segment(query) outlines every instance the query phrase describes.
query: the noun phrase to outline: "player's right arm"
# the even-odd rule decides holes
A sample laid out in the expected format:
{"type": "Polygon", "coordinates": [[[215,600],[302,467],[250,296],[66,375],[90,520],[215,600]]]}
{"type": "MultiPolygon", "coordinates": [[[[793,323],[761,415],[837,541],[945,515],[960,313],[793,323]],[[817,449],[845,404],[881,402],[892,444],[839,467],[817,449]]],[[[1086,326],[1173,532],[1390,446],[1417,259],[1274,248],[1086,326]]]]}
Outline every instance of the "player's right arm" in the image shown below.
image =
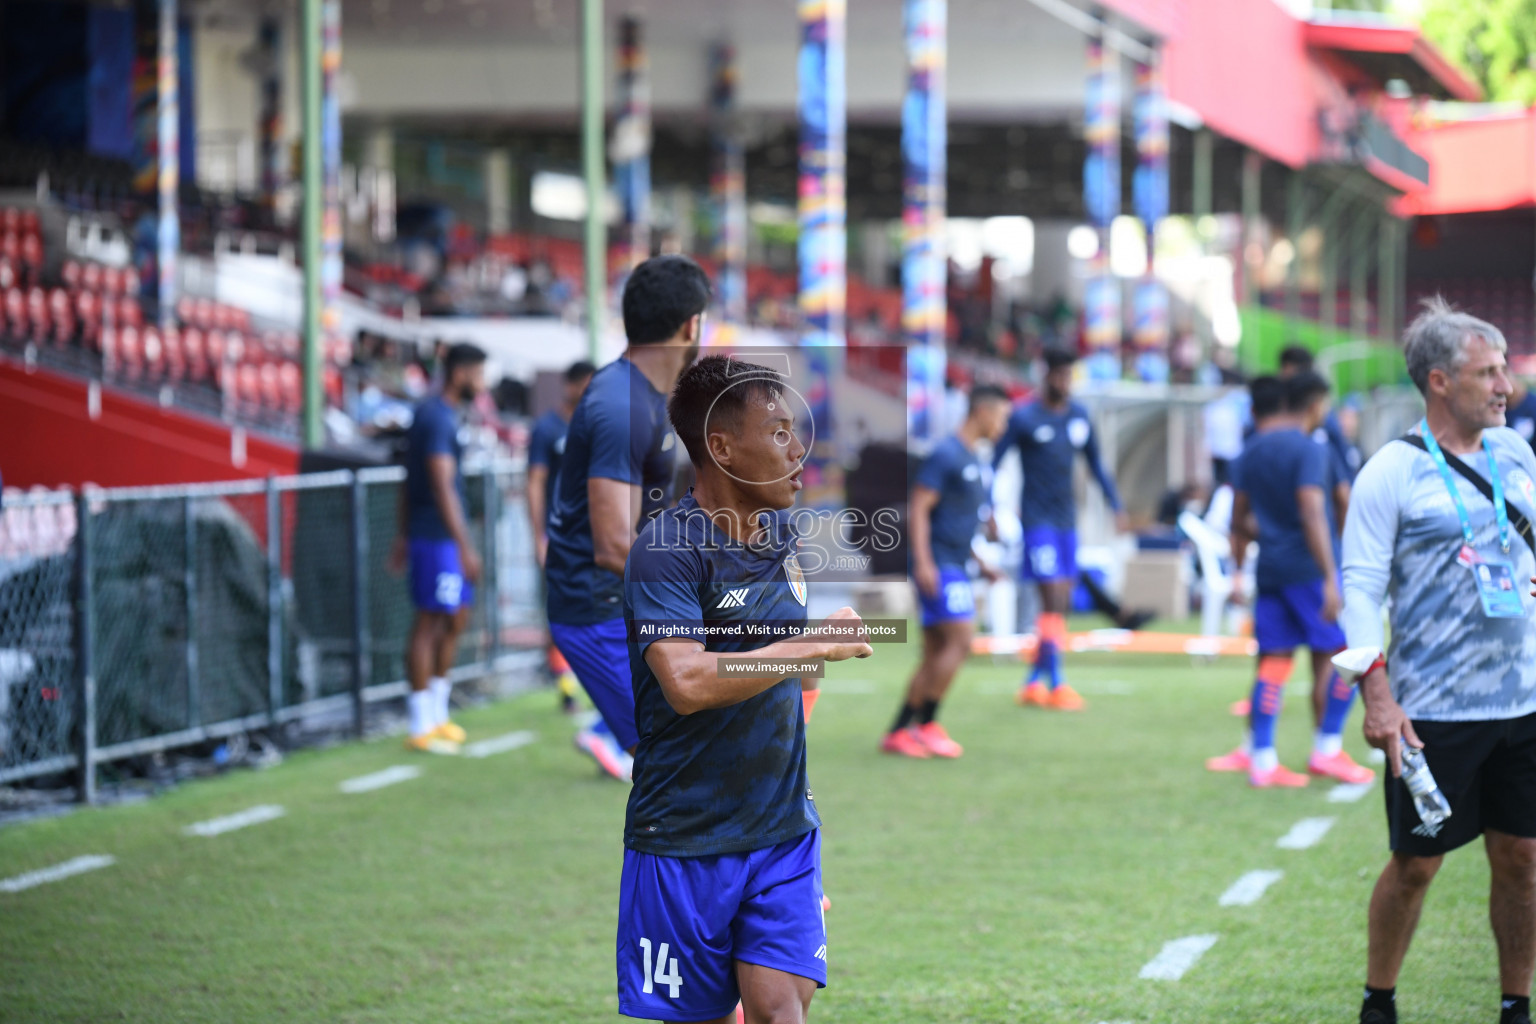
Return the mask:
{"type": "Polygon", "coordinates": [[[458,548],[465,577],[472,583],[479,584],[481,573],[481,560],[470,540],[465,516],[456,485],[457,467],[453,454],[432,454],[427,457],[425,463],[433,497],[447,532],[458,548]]]}
{"type": "Polygon", "coordinates": [[[545,492],[549,471],[549,444],[540,425],[536,425],[530,440],[526,485],[526,496],[530,522],[535,542],[536,563],[542,568],[545,563],[547,544],[545,492]]]}
{"type": "Polygon", "coordinates": [[[672,709],[680,715],[732,706],[764,692],[785,679],[801,674],[797,670],[757,675],[722,674],[720,661],[750,659],[783,662],[839,661],[870,656],[872,649],[865,640],[845,638],[858,635],[861,619],[854,610],[846,606],[824,620],[821,627],[749,652],[710,652],[696,639],[679,637],[659,640],[646,647],[644,656],[672,709]],[[830,638],[826,634],[827,629],[835,633],[830,638]]]}
{"type": "MultiPolygon", "coordinates": [[[[1409,483],[1402,468],[1414,453],[1407,445],[1389,444],[1363,467],[1353,486],[1350,514],[1345,523],[1342,549],[1344,609],[1340,621],[1350,648],[1366,647],[1383,651],[1386,642],[1382,614],[1390,580],[1400,518],[1402,493],[1409,483]]],[[[1393,696],[1386,670],[1378,667],[1360,678],[1358,684],[1364,708],[1362,728],[1366,742],[1384,751],[1394,776],[1401,776],[1401,742],[1423,747],[1408,717],[1393,696]]]]}
{"type": "Polygon", "coordinates": [[[930,515],[941,497],[938,491],[919,483],[913,487],[909,500],[909,540],[912,552],[914,580],[922,595],[931,598],[937,596],[939,575],[932,553],[930,515]]]}
{"type": "Polygon", "coordinates": [[[993,466],[994,470],[999,467],[1010,449],[1016,445],[1022,446],[1023,439],[1026,435],[1021,420],[1021,409],[1015,409],[1010,415],[1004,435],[994,446],[993,459],[993,466]]]}
{"type": "Polygon", "coordinates": [[[1309,443],[1300,462],[1295,495],[1304,541],[1322,577],[1324,598],[1321,614],[1325,621],[1336,622],[1342,607],[1333,549],[1333,539],[1327,513],[1325,488],[1330,484],[1329,454],[1325,446],[1309,443]]]}
{"type": "Polygon", "coordinates": [[[590,461],[587,469],[588,506],[595,565],[621,576],[625,575],[625,564],[637,535],[645,456],[652,439],[650,426],[631,415],[629,402],[594,401],[583,403],[588,415],[590,461]]]}

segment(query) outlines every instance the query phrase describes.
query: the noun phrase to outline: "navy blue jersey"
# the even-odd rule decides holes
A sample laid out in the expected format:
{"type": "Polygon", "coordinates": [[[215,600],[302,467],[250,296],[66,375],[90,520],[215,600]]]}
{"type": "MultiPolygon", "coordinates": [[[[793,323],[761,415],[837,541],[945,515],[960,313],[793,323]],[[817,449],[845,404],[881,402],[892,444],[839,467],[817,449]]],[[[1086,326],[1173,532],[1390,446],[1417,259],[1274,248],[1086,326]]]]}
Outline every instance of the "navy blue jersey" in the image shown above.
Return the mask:
{"type": "Polygon", "coordinates": [[[1256,578],[1259,591],[1276,591],[1292,584],[1322,579],[1322,571],[1311,554],[1302,526],[1297,491],[1300,487],[1318,487],[1323,491],[1331,538],[1334,534],[1331,491],[1334,482],[1328,448],[1293,427],[1255,433],[1233,470],[1234,489],[1246,493],[1259,527],[1259,550],[1256,578]]]}
{"type": "Polygon", "coordinates": [[[776,515],[765,544],[748,546],[732,540],[702,513],[690,492],[676,507],[662,512],[642,530],[627,560],[624,607],[639,740],[626,818],[625,846],[656,855],[697,857],[762,849],[809,832],[821,824],[808,783],[800,679],[788,678],[738,705],[680,716],[669,705],[643,654],[662,634],[698,639],[708,651],[741,652],[756,650],[805,628],[805,584],[793,562],[796,540],[786,515],[776,515]],[[774,630],[771,635],[754,634],[754,627],[774,630]]]}
{"type": "Polygon", "coordinates": [[[452,407],[439,395],[432,395],[417,405],[408,434],[405,459],[407,500],[407,534],[413,540],[444,540],[451,539],[434,496],[426,462],[431,456],[451,455],[455,464],[455,485],[462,509],[467,514],[466,492],[461,468],[462,448],[459,438],[459,419],[452,407]]]}
{"type": "Polygon", "coordinates": [[[1508,408],[1506,415],[1506,424],[1520,434],[1532,447],[1536,449],[1536,392],[1527,391],[1521,401],[1508,408]]]}
{"type": "Polygon", "coordinates": [[[547,614],[550,621],[568,625],[586,625],[618,619],[623,613],[622,577],[595,564],[587,485],[589,478],[602,478],[640,486],[642,506],[636,524],[670,504],[677,443],[666,414],[666,400],[631,361],[621,358],[596,372],[570,421],[560,473],[552,497],[547,520],[548,547],[546,561],[547,614]]]}
{"type": "Polygon", "coordinates": [[[1025,527],[1048,526],[1061,530],[1076,529],[1076,513],[1073,486],[1074,458],[1081,451],[1112,509],[1117,512],[1121,509],[1120,500],[1113,481],[1102,465],[1094,432],[1086,409],[1077,402],[1070,402],[1060,411],[1050,410],[1042,401],[1034,401],[1017,408],[1011,415],[1006,433],[996,447],[994,466],[1000,463],[1010,447],[1017,446],[1022,462],[1024,481],[1021,497],[1020,520],[1025,527]]]}
{"type": "Polygon", "coordinates": [[[1348,441],[1334,412],[1330,411],[1322,424],[1314,434],[1314,439],[1324,443],[1328,449],[1331,471],[1335,482],[1352,483],[1363,462],[1361,454],[1357,446],[1348,441]]]}
{"type": "Polygon", "coordinates": [[[986,464],[956,436],[951,435],[936,446],[917,473],[916,483],[939,493],[939,500],[931,510],[929,521],[932,557],[937,565],[964,566],[971,556],[971,543],[985,508],[989,505],[992,474],[991,466],[986,464]]]}
{"type": "Polygon", "coordinates": [[[546,518],[553,504],[553,492],[561,468],[566,442],[568,422],[557,410],[549,410],[535,421],[530,437],[528,459],[528,467],[541,466],[547,470],[544,486],[544,495],[546,518]]]}

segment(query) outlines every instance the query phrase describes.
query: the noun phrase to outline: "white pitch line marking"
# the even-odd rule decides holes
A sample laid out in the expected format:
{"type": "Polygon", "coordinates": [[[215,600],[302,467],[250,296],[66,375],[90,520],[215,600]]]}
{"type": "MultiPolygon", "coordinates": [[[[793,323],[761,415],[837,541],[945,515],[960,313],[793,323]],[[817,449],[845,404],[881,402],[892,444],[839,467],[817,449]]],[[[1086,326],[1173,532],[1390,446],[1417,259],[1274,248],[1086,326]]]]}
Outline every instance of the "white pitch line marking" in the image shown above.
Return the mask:
{"type": "Polygon", "coordinates": [[[193,836],[210,837],[280,818],[287,813],[283,807],[275,805],[258,805],[241,812],[189,825],[183,829],[184,834],[193,836]]]}
{"type": "Polygon", "coordinates": [[[468,744],[463,749],[464,755],[471,758],[483,758],[520,748],[533,742],[537,737],[536,733],[526,730],[521,730],[468,744]]]}
{"type": "Polygon", "coordinates": [[[1217,941],[1219,936],[1215,934],[1201,934],[1168,941],[1156,956],[1141,968],[1139,975],[1140,979],[1178,981],[1217,941]]]}
{"type": "Polygon", "coordinates": [[[115,861],[115,857],[104,855],[87,855],[74,858],[62,863],[9,878],[0,880],[0,892],[14,893],[112,865],[115,861]]]}
{"type": "Polygon", "coordinates": [[[353,794],[369,792],[419,777],[423,773],[419,766],[405,765],[397,765],[380,771],[346,780],[339,784],[339,789],[342,793],[353,794]]]}
{"type": "Polygon", "coordinates": [[[1317,844],[1327,833],[1336,821],[1335,817],[1314,817],[1300,820],[1283,836],[1276,843],[1277,848],[1295,850],[1307,849],[1317,844]]]}
{"type": "Polygon", "coordinates": [[[1359,800],[1375,788],[1373,783],[1362,783],[1358,784],[1340,784],[1334,787],[1328,794],[1327,800],[1331,803],[1352,803],[1359,800]]]}
{"type": "Polygon", "coordinates": [[[1283,872],[1278,870],[1256,870],[1244,874],[1221,895],[1218,901],[1218,906],[1248,906],[1257,902],[1271,885],[1279,881],[1283,876],[1283,872]]]}

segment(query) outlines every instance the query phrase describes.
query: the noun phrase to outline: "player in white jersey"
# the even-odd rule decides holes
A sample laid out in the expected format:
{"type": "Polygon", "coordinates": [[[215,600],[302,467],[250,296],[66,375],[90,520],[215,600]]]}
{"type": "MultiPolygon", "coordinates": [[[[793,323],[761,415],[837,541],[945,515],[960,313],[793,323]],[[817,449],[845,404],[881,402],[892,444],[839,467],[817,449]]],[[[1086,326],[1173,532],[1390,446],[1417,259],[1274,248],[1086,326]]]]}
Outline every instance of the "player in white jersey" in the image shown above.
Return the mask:
{"type": "Polygon", "coordinates": [[[1391,856],[1370,898],[1368,968],[1361,1024],[1396,1024],[1395,985],[1430,884],[1446,853],[1483,836],[1491,871],[1490,918],[1497,946],[1502,993],[1500,1024],[1530,1024],[1529,1000],[1536,961],[1536,600],[1523,594],[1536,571],[1536,541],[1528,532],[1536,511],[1536,459],[1525,439],[1503,425],[1511,384],[1505,364],[1506,342],[1497,328],[1434,300],[1405,333],[1405,354],[1410,375],[1426,400],[1426,416],[1412,433],[1381,448],[1357,477],[1343,540],[1344,628],[1352,652],[1374,660],[1360,679],[1366,740],[1387,752],[1391,775],[1385,787],[1391,856]],[[1403,744],[1422,749],[1423,756],[1452,813],[1444,821],[1423,821],[1402,775],[1403,744]],[[1382,609],[1390,597],[1391,645],[1385,654],[1382,609]]]}

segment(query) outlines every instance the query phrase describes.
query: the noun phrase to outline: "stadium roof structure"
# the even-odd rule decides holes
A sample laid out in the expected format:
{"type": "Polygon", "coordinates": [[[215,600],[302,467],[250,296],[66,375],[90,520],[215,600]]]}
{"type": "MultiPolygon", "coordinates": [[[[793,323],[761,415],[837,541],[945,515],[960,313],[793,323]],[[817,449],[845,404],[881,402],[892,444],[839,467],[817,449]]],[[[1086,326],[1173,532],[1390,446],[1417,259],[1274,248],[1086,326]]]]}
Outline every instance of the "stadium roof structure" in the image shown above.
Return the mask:
{"type": "Polygon", "coordinates": [[[1405,195],[1396,206],[1399,213],[1406,216],[1445,215],[1536,208],[1536,108],[1513,115],[1434,124],[1412,131],[1409,142],[1427,156],[1434,170],[1427,188],[1405,195]]]}
{"type": "Polygon", "coordinates": [[[1353,14],[1315,17],[1306,23],[1303,34],[1306,44],[1313,49],[1332,52],[1344,58],[1371,77],[1377,85],[1384,88],[1392,81],[1404,81],[1414,94],[1445,100],[1475,101],[1481,98],[1481,88],[1456,68],[1425,38],[1417,27],[1353,14]]]}

